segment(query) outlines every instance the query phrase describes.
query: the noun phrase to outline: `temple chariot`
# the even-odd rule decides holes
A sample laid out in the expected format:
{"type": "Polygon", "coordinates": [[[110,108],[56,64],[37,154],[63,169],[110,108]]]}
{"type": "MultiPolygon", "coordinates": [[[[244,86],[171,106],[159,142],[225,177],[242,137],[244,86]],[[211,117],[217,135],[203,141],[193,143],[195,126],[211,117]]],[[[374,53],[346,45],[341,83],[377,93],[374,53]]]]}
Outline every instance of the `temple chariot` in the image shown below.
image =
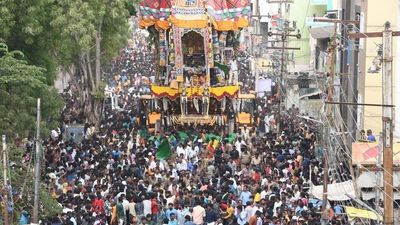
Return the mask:
{"type": "MultiPolygon", "coordinates": [[[[153,39],[156,46],[158,71],[155,81],[151,86],[151,96],[146,96],[146,104],[155,105],[153,112],[149,112],[150,124],[154,124],[159,120],[163,127],[176,124],[199,125],[213,125],[227,126],[229,122],[234,123],[240,115],[239,104],[241,97],[236,56],[241,29],[249,25],[251,9],[249,0],[144,0],[140,2],[139,21],[140,27],[148,30],[153,35],[153,39]]],[[[246,117],[242,112],[241,118],[250,121],[250,114],[246,117]]],[[[249,99],[249,93],[246,93],[246,99],[249,99]]]]}

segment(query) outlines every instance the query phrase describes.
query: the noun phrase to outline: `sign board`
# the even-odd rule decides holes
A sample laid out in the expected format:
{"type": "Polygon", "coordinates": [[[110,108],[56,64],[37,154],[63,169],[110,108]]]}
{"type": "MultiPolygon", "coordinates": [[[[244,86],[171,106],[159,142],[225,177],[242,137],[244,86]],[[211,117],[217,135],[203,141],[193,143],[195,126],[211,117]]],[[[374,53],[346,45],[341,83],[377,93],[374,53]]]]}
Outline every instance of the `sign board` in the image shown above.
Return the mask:
{"type": "MultiPolygon", "coordinates": [[[[379,144],[378,142],[355,142],[353,143],[352,144],[352,164],[355,165],[359,164],[364,165],[376,165],[378,158],[380,153],[379,144]]],[[[400,165],[400,143],[395,143],[393,146],[393,164],[396,165],[400,165]]]]}

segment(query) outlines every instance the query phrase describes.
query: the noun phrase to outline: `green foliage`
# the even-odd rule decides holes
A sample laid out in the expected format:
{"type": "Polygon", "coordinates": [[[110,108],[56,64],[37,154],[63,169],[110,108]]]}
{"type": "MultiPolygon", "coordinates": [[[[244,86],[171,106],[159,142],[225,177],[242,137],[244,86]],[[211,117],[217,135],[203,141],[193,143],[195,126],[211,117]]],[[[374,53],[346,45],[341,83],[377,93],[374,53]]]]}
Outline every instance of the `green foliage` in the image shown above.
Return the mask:
{"type": "Polygon", "coordinates": [[[67,1],[45,0],[3,0],[0,4],[0,41],[7,43],[11,49],[19,49],[25,53],[27,61],[31,64],[42,67],[46,69],[44,73],[48,84],[52,84],[55,80],[58,68],[60,66],[68,67],[79,59],[80,53],[90,51],[94,44],[94,36],[100,21],[104,20],[103,24],[102,41],[102,57],[109,59],[116,55],[118,51],[126,42],[129,33],[128,19],[130,15],[136,14],[135,6],[138,1],[124,0],[115,1],[111,0],[73,0],[67,1]]]}
{"type": "MultiPolygon", "coordinates": [[[[9,161],[15,163],[15,165],[9,169],[10,174],[9,174],[13,190],[19,193],[19,197],[14,197],[14,221],[18,221],[20,213],[23,209],[27,209],[32,213],[34,193],[34,178],[32,170],[33,165],[33,161],[23,163],[22,161],[24,150],[20,148],[16,148],[15,146],[9,146],[8,149],[9,157],[9,161]]],[[[40,195],[40,204],[39,213],[40,217],[47,218],[55,216],[60,213],[61,213],[62,209],[57,200],[53,198],[47,190],[44,183],[42,182],[41,190],[40,195]]]]}
{"type": "Polygon", "coordinates": [[[18,51],[8,52],[5,47],[2,48],[4,56],[0,57],[0,128],[3,132],[11,137],[16,134],[24,136],[35,130],[36,110],[36,99],[41,98],[42,119],[41,130],[44,135],[48,135],[50,128],[57,126],[62,104],[62,99],[53,87],[48,86],[46,82],[45,69],[36,66],[30,65],[24,60],[17,58],[22,58],[23,54],[18,51]]]}
{"type": "Polygon", "coordinates": [[[91,95],[92,95],[94,99],[103,100],[104,100],[105,96],[104,89],[105,91],[106,83],[102,81],[103,82],[100,82],[99,86],[96,90],[91,93],[91,95]]]}
{"type": "MultiPolygon", "coordinates": [[[[129,18],[135,10],[135,6],[138,1],[124,0],[70,0],[66,1],[48,0],[3,0],[0,4],[0,40],[6,43],[10,49],[18,49],[25,53],[25,59],[29,65],[34,65],[43,68],[40,72],[40,84],[32,83],[38,87],[45,84],[53,84],[59,69],[69,70],[73,64],[76,69],[77,75],[88,74],[88,77],[77,77],[90,85],[85,86],[85,93],[91,93],[90,97],[102,98],[99,88],[102,74],[101,70],[110,64],[112,58],[118,55],[121,48],[125,46],[130,35],[129,24],[129,18]],[[96,37],[101,43],[96,42],[96,37]],[[101,68],[96,67],[96,62],[101,68]]],[[[5,115],[6,126],[10,124],[9,115],[5,115]]],[[[29,116],[24,116],[23,119],[28,120],[29,116]]]]}
{"type": "Polygon", "coordinates": [[[125,3],[126,7],[126,8],[129,12],[130,17],[131,16],[135,16],[137,14],[136,5],[135,7],[135,2],[133,1],[129,1],[125,3]]]}
{"type": "Polygon", "coordinates": [[[53,5],[50,15],[53,19],[50,24],[59,36],[60,42],[56,43],[60,50],[58,54],[61,65],[68,66],[72,63],[76,63],[77,59],[83,54],[89,52],[91,56],[94,56],[95,42],[95,35],[100,31],[101,39],[101,45],[102,61],[106,62],[110,59],[118,54],[119,49],[125,45],[129,36],[129,12],[126,7],[129,0],[116,1],[96,0],[74,0],[72,1],[60,1],[53,5]]]}
{"type": "Polygon", "coordinates": [[[46,78],[46,83],[52,84],[56,76],[56,71],[57,65],[53,57],[55,40],[56,36],[52,35],[55,32],[49,26],[50,16],[49,18],[50,6],[53,4],[54,0],[37,0],[33,1],[21,0],[3,0],[0,9],[0,38],[9,45],[10,49],[19,49],[25,53],[26,60],[31,64],[46,68],[44,73],[46,78]]]}

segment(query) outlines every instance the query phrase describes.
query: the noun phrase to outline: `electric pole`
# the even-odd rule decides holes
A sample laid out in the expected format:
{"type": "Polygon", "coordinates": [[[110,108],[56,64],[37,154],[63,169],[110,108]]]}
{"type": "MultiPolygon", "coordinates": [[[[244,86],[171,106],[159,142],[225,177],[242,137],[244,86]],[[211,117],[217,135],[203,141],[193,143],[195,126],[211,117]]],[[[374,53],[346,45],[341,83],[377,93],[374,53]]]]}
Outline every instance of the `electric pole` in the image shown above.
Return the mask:
{"type": "Polygon", "coordinates": [[[34,200],[33,217],[33,221],[32,219],[33,224],[39,224],[38,214],[39,212],[39,207],[40,187],[40,171],[41,165],[40,167],[41,157],[41,153],[40,132],[40,121],[41,117],[40,113],[40,99],[41,98],[37,99],[37,111],[36,132],[36,155],[35,160],[36,158],[35,165],[35,173],[34,194],[34,200]]]}
{"type": "Polygon", "coordinates": [[[281,111],[283,99],[283,87],[282,82],[283,84],[284,75],[286,71],[287,57],[286,59],[285,54],[286,50],[300,50],[300,48],[290,47],[286,47],[286,44],[288,37],[297,37],[295,38],[299,39],[302,37],[298,29],[297,34],[290,34],[297,29],[289,27],[288,21],[287,23],[286,21],[282,32],[278,33],[268,32],[268,36],[272,37],[273,36],[280,36],[281,38],[282,46],[280,47],[267,47],[266,49],[282,50],[281,51],[280,73],[279,76],[278,88],[277,92],[279,101],[278,106],[278,111],[276,119],[277,123],[277,133],[279,134],[281,130],[280,124],[281,122],[281,111]]]}
{"type": "MultiPolygon", "coordinates": [[[[393,200],[394,202],[393,195],[393,130],[394,108],[383,107],[382,111],[383,131],[383,151],[384,181],[384,224],[392,225],[394,223],[393,200]]],[[[386,21],[385,25],[385,29],[382,34],[383,38],[383,64],[382,87],[383,96],[382,97],[382,104],[392,104],[393,100],[392,75],[392,32],[390,29],[390,23],[386,21]]]]}
{"type": "MultiPolygon", "coordinates": [[[[336,72],[336,63],[337,41],[337,24],[339,23],[341,24],[358,23],[358,21],[342,20],[337,19],[317,18],[314,17],[314,22],[318,22],[333,23],[334,25],[333,34],[331,38],[331,44],[329,50],[331,56],[330,60],[329,73],[328,98],[328,102],[332,102],[334,99],[334,83],[336,72]]],[[[328,187],[328,175],[329,171],[328,164],[328,152],[330,148],[326,147],[324,156],[324,174],[323,191],[322,214],[326,214],[327,203],[328,201],[327,197],[328,187]]],[[[329,121],[334,118],[333,113],[333,105],[327,103],[326,113],[329,121]]],[[[329,138],[329,131],[328,131],[327,138],[329,138]]],[[[330,144],[326,144],[327,147],[330,144]]]]}
{"type": "Polygon", "coordinates": [[[8,191],[7,170],[7,156],[6,139],[6,135],[2,135],[2,147],[3,153],[2,151],[3,167],[3,202],[4,206],[3,211],[4,217],[3,219],[4,225],[9,225],[8,205],[8,197],[9,189],[8,191]]]}
{"type": "MultiPolygon", "coordinates": [[[[331,40],[331,45],[329,51],[331,55],[330,61],[329,74],[328,98],[328,101],[333,101],[334,99],[334,83],[336,72],[336,63],[337,41],[337,27],[338,23],[341,24],[355,24],[359,23],[358,21],[348,20],[333,19],[321,18],[315,18],[314,16],[314,22],[334,23],[332,24],[334,25],[333,34],[331,40]]],[[[327,109],[327,113],[330,117],[333,110],[332,109],[333,105],[328,105],[327,109]]]]}
{"type": "Polygon", "coordinates": [[[384,197],[384,212],[383,221],[385,225],[394,225],[393,196],[393,131],[394,107],[392,106],[393,102],[393,93],[392,82],[393,78],[392,73],[392,63],[393,59],[392,52],[392,40],[393,36],[400,36],[400,31],[395,32],[390,29],[390,22],[386,22],[384,26],[384,31],[382,32],[359,33],[349,34],[349,38],[354,39],[359,38],[382,37],[383,62],[382,87],[382,104],[387,106],[382,108],[382,117],[383,127],[382,131],[383,147],[383,163],[384,197]]]}

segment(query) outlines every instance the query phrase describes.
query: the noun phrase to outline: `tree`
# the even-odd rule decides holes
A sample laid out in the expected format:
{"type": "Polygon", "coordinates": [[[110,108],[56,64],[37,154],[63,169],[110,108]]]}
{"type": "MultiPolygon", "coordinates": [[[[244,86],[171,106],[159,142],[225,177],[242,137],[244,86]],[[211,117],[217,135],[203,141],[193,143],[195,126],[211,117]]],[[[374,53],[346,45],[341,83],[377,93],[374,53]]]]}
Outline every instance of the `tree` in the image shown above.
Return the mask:
{"type": "Polygon", "coordinates": [[[21,0],[5,0],[1,2],[0,19],[0,41],[4,42],[8,45],[10,49],[18,49],[24,52],[25,59],[30,64],[46,68],[45,69],[46,83],[53,84],[57,73],[57,61],[54,55],[56,52],[56,44],[58,36],[50,26],[50,22],[52,19],[49,15],[54,0],[37,0],[33,1],[21,0]]]}
{"type": "Polygon", "coordinates": [[[42,116],[41,127],[42,133],[47,136],[50,128],[57,127],[62,106],[63,106],[61,97],[54,88],[48,85],[46,81],[45,69],[37,66],[29,65],[24,58],[24,54],[19,51],[9,51],[7,45],[0,43],[0,52],[2,56],[0,58],[0,130],[11,137],[16,134],[26,136],[31,132],[35,130],[36,110],[36,104],[37,98],[41,98],[41,112],[42,116]]]}
{"type": "Polygon", "coordinates": [[[58,32],[64,41],[60,45],[61,49],[70,50],[61,52],[61,58],[68,62],[65,66],[69,66],[71,62],[78,70],[78,74],[77,78],[81,81],[81,104],[84,109],[84,113],[89,122],[95,123],[99,121],[104,95],[104,83],[102,80],[103,69],[108,65],[112,58],[118,55],[120,49],[126,44],[129,37],[129,12],[126,6],[128,1],[124,0],[120,1],[104,0],[76,0],[72,1],[61,1],[54,5],[52,11],[52,16],[54,19],[51,24],[54,29],[59,29],[58,32]]]}
{"type": "Polygon", "coordinates": [[[68,1],[46,0],[29,1],[25,0],[4,0],[0,12],[0,38],[13,49],[19,49],[24,52],[26,60],[31,64],[45,68],[46,82],[52,84],[59,69],[70,72],[74,79],[74,84],[79,84],[80,100],[86,116],[91,123],[99,120],[105,85],[102,81],[102,72],[110,63],[112,58],[118,55],[120,49],[126,44],[129,37],[129,16],[135,13],[135,1],[125,0],[72,0],[68,1]]]}

